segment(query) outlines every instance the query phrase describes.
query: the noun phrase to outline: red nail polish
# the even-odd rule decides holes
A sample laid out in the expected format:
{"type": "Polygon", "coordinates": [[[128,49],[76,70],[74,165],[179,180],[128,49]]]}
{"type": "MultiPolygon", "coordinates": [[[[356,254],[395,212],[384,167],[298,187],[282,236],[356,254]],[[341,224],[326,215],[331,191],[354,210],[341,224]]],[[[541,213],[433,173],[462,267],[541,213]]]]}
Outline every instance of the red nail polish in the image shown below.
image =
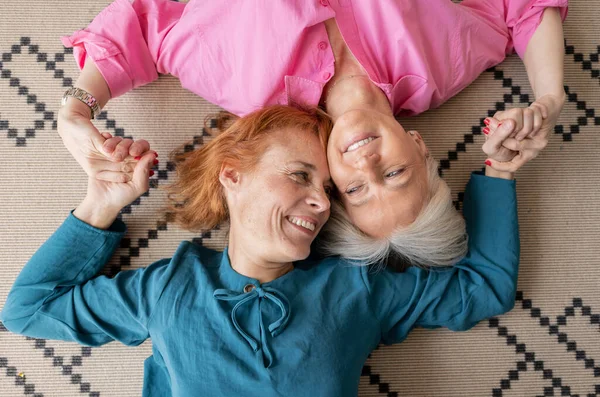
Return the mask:
{"type": "Polygon", "coordinates": [[[483,119],[485,120],[483,121],[486,126],[489,126],[490,122],[489,119],[485,118],[487,119],[483,119]]]}
{"type": "Polygon", "coordinates": [[[151,178],[154,174],[154,171],[152,170],[149,171],[149,175],[151,178]]]}
{"type": "Polygon", "coordinates": [[[159,163],[159,160],[155,160],[157,159],[153,160],[153,164],[156,165],[159,163]]]}
{"type": "Polygon", "coordinates": [[[486,160],[485,163],[487,166],[491,166],[492,164],[490,160],[486,160]]]}
{"type": "Polygon", "coordinates": [[[141,159],[141,156],[137,156],[133,158],[135,159],[133,160],[137,160],[136,161],[141,159]]]}
{"type": "Polygon", "coordinates": [[[501,121],[498,125],[499,128],[502,124],[502,123],[501,121]]]}
{"type": "Polygon", "coordinates": [[[158,153],[156,152],[154,152],[155,157],[157,158],[158,157],[158,153]]]}
{"type": "Polygon", "coordinates": [[[486,128],[483,128],[483,133],[487,135],[490,133],[490,129],[488,127],[484,127],[486,128]]]}

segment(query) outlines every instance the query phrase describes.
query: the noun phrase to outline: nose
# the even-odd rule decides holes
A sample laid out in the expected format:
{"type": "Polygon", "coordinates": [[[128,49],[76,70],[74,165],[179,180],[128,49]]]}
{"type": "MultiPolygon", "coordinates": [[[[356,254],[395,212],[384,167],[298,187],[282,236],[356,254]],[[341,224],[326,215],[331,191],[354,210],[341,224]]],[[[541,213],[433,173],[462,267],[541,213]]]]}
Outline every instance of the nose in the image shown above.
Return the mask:
{"type": "Polygon", "coordinates": [[[326,193],[324,188],[320,188],[312,191],[313,192],[310,196],[308,200],[309,205],[320,212],[325,212],[329,210],[331,204],[329,199],[326,193]]]}
{"type": "Polygon", "coordinates": [[[363,155],[357,158],[355,162],[355,167],[362,171],[367,171],[376,165],[380,160],[381,156],[377,153],[368,152],[363,155]]]}

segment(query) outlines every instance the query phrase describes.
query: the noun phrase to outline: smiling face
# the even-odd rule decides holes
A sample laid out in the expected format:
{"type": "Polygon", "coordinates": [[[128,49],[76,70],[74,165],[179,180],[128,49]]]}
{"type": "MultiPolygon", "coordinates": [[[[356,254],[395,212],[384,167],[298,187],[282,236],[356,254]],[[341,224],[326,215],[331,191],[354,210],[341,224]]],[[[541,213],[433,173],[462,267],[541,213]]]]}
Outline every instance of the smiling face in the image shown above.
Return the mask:
{"type": "Polygon", "coordinates": [[[221,174],[229,205],[231,226],[230,231],[238,236],[237,241],[241,241],[245,249],[263,260],[271,262],[291,262],[307,258],[310,252],[310,245],[329,217],[330,211],[329,194],[332,188],[326,157],[322,145],[315,133],[294,129],[284,129],[268,134],[269,146],[257,164],[251,171],[238,173],[233,166],[229,168],[224,167],[221,174]]]}
{"type": "Polygon", "coordinates": [[[327,156],[332,178],[338,189],[341,200],[352,222],[367,235],[374,237],[384,237],[389,235],[394,229],[411,224],[416,218],[428,198],[428,194],[426,157],[428,153],[426,146],[418,133],[408,134],[393,116],[375,111],[358,109],[346,112],[337,118],[328,143],[327,156]]]}

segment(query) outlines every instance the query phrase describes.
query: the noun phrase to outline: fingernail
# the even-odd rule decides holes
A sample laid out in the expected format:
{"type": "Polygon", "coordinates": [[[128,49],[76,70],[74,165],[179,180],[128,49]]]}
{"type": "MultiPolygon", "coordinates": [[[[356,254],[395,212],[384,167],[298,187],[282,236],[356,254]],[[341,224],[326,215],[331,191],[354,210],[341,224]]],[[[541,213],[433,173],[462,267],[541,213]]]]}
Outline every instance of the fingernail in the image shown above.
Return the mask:
{"type": "Polygon", "coordinates": [[[158,153],[156,152],[154,152],[155,157],[158,157],[158,153]]]}
{"type": "Polygon", "coordinates": [[[490,122],[489,119],[485,118],[487,119],[483,119],[485,120],[483,121],[486,126],[489,126],[490,122]]]}
{"type": "Polygon", "coordinates": [[[156,165],[159,163],[159,160],[155,160],[157,159],[153,160],[153,164],[156,165]]]}
{"type": "Polygon", "coordinates": [[[491,166],[492,164],[490,160],[486,160],[485,163],[487,166],[491,166]]]}
{"type": "Polygon", "coordinates": [[[151,178],[154,174],[154,171],[152,170],[149,171],[149,175],[151,178]]]}
{"type": "Polygon", "coordinates": [[[488,127],[484,127],[486,128],[483,128],[483,133],[487,135],[490,133],[490,129],[488,127]]]}
{"type": "Polygon", "coordinates": [[[140,160],[141,158],[141,156],[138,156],[134,157],[134,160],[140,160]]]}
{"type": "Polygon", "coordinates": [[[499,128],[502,124],[502,123],[501,121],[498,125],[499,128]]]}

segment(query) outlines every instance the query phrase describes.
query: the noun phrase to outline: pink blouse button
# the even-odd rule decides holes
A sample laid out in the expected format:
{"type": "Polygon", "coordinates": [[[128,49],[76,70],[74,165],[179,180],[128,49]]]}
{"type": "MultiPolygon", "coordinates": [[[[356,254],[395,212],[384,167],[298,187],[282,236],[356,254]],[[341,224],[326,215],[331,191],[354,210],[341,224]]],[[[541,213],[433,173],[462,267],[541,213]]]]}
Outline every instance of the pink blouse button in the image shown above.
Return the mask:
{"type": "Polygon", "coordinates": [[[326,80],[327,80],[331,77],[331,73],[327,72],[326,71],[323,75],[323,79],[326,80]]]}
{"type": "Polygon", "coordinates": [[[322,41],[318,44],[318,48],[321,50],[323,50],[327,49],[328,46],[326,42],[322,41]]]}
{"type": "Polygon", "coordinates": [[[327,7],[329,4],[328,0],[320,0],[320,4],[325,7],[327,7]]]}

